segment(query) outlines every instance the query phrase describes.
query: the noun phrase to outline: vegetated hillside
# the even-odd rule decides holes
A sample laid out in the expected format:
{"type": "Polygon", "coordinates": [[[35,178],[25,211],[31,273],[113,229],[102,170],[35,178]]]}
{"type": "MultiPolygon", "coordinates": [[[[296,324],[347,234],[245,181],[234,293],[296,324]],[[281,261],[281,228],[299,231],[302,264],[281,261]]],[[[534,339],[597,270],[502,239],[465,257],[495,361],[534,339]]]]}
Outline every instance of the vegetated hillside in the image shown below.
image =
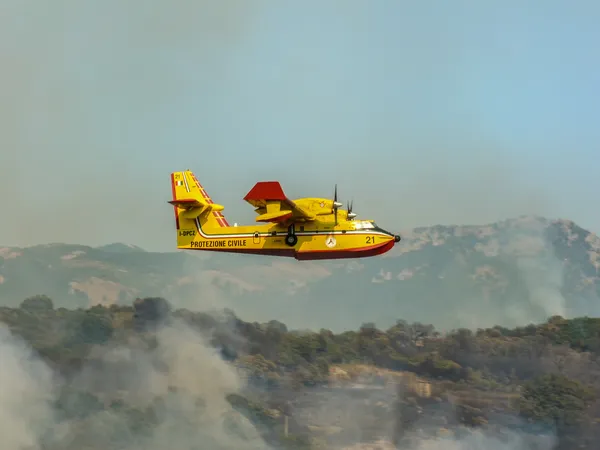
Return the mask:
{"type": "Polygon", "coordinates": [[[599,297],[600,238],[571,222],[533,217],[522,217],[482,226],[434,226],[405,231],[401,243],[392,251],[381,257],[342,261],[302,262],[283,258],[231,255],[200,252],[155,253],[122,244],[96,248],[63,244],[0,249],[0,297],[5,304],[15,306],[20,299],[43,292],[54,298],[57,306],[84,307],[95,304],[127,304],[137,297],[152,295],[167,296],[174,305],[194,308],[229,307],[251,320],[275,318],[295,327],[351,329],[367,319],[387,327],[398,318],[432,323],[441,328],[501,325],[510,326],[544,320],[555,313],[567,316],[600,314],[599,297]]]}
{"type": "Polygon", "coordinates": [[[470,448],[503,450],[524,449],[596,449],[600,433],[600,364],[600,319],[553,317],[544,323],[512,329],[494,327],[473,332],[463,329],[445,335],[429,325],[399,321],[388,329],[379,329],[370,324],[339,334],[326,329],[314,333],[290,331],[282,322],[253,323],[242,320],[230,311],[208,313],[172,308],[164,298],[137,299],[132,305],[73,310],[55,308],[50,297],[38,296],[24,300],[17,308],[0,308],[0,354],[2,358],[3,394],[0,398],[0,416],[6,420],[2,438],[12,448],[40,448],[55,450],[120,448],[124,450],[195,449],[262,449],[470,448]],[[380,447],[365,446],[378,442],[380,447]]]}

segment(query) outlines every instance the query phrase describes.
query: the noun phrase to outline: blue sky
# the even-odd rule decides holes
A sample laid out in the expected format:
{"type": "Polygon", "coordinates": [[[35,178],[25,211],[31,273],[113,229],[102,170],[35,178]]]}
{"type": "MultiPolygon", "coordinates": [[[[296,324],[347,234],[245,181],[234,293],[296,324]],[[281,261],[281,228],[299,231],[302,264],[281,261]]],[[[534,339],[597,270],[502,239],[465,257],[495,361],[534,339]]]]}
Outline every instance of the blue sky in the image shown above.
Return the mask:
{"type": "Polygon", "coordinates": [[[353,198],[356,212],[395,232],[418,225],[487,222],[527,213],[567,218],[593,231],[600,232],[600,210],[596,204],[600,189],[600,92],[600,3],[592,1],[462,1],[444,2],[358,1],[300,2],[286,1],[117,1],[91,2],[7,0],[0,9],[0,53],[3,75],[0,81],[0,182],[7,214],[0,223],[0,244],[25,245],[58,241],[93,244],[122,241],[157,250],[172,250],[175,240],[169,198],[169,172],[192,168],[214,200],[227,206],[224,212],[230,222],[253,222],[253,209],[241,200],[256,181],[278,179],[290,197],[331,195],[336,182],[343,200],[353,198]]]}

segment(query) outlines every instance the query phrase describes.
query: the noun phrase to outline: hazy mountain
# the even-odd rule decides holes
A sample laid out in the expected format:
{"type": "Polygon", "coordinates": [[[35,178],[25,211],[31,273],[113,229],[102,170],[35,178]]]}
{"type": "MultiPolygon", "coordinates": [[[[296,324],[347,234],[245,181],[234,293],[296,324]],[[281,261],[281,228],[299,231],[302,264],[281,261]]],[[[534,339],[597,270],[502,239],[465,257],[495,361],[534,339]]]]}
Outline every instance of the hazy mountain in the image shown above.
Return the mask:
{"type": "Polygon", "coordinates": [[[371,320],[384,327],[400,319],[432,323],[441,328],[501,325],[509,326],[543,320],[552,315],[600,315],[599,296],[600,238],[568,221],[529,216],[481,226],[440,226],[419,228],[402,233],[403,241],[392,251],[381,257],[345,261],[303,262],[282,258],[186,252],[156,253],[125,244],[113,244],[97,248],[78,245],[53,244],[22,248],[0,248],[0,303],[13,307],[28,296],[42,293],[51,296],[57,306],[84,307],[94,304],[130,303],[134,298],[144,296],[164,296],[175,306],[198,310],[229,307],[246,320],[278,319],[293,327],[343,329],[371,320]]]}

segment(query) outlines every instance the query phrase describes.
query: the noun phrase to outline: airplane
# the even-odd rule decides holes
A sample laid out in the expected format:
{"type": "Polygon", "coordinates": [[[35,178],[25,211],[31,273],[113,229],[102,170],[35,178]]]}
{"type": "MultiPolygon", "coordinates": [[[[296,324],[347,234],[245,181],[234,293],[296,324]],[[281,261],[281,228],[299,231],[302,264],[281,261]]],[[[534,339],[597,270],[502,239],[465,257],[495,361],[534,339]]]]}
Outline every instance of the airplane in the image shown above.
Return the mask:
{"type": "Polygon", "coordinates": [[[402,238],[377,226],[373,220],[357,220],[352,210],[352,203],[348,203],[347,210],[340,209],[343,205],[338,201],[336,184],[333,199],[317,198],[303,198],[292,200],[286,196],[278,181],[258,181],[243,199],[253,206],[257,214],[256,225],[230,226],[222,213],[224,206],[214,203],[191,170],[171,172],[172,195],[173,199],[167,203],[173,204],[177,234],[177,249],[188,250],[198,250],[294,257],[297,261],[372,257],[388,252],[402,238]]]}

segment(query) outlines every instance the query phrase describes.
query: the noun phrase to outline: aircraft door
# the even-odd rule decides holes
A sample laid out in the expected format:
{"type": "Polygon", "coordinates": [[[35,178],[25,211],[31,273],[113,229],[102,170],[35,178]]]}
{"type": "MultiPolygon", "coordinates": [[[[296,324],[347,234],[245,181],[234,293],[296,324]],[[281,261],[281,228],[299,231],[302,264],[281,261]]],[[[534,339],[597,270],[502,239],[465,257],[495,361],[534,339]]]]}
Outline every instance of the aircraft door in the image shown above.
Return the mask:
{"type": "Polygon", "coordinates": [[[260,244],[260,234],[258,232],[254,232],[253,235],[253,243],[256,244],[260,244]]]}

